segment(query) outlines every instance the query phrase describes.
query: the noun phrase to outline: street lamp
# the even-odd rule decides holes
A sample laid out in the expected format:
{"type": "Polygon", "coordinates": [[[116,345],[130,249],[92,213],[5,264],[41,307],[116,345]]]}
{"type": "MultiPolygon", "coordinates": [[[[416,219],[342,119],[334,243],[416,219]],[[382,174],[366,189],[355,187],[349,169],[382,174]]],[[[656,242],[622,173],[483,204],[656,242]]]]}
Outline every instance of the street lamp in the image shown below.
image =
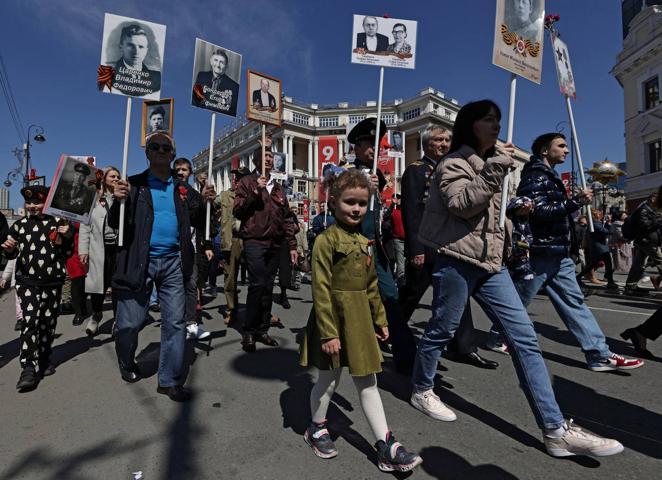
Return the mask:
{"type": "Polygon", "coordinates": [[[23,177],[23,181],[24,187],[28,185],[30,177],[30,149],[31,145],[30,141],[31,135],[31,130],[35,128],[35,134],[32,138],[35,142],[42,143],[46,141],[44,134],[44,129],[40,126],[33,124],[28,127],[27,143],[23,144],[23,150],[15,149],[14,153],[20,163],[18,167],[8,173],[7,178],[4,182],[5,187],[11,187],[13,181],[16,181],[19,176],[23,177]]]}

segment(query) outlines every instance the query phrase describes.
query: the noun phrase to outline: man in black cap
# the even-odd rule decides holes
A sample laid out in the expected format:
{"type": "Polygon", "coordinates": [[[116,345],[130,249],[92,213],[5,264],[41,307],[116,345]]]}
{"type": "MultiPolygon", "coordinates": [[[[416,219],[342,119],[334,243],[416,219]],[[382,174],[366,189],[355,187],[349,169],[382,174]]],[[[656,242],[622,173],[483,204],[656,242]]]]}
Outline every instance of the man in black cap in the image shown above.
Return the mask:
{"type": "MultiPolygon", "coordinates": [[[[404,319],[409,321],[425,292],[431,284],[433,268],[437,254],[434,250],[426,247],[417,239],[429,192],[431,176],[437,164],[448,152],[451,140],[451,132],[441,125],[430,125],[422,134],[423,157],[406,168],[402,177],[402,217],[405,236],[405,251],[408,260],[405,267],[406,281],[399,291],[399,299],[404,319]]],[[[485,359],[479,355],[476,347],[470,306],[468,304],[459,326],[452,340],[446,347],[448,357],[453,360],[488,369],[496,369],[499,363],[485,359]]]]}
{"type": "MultiPolygon", "coordinates": [[[[376,174],[372,174],[374,164],[377,160],[375,153],[375,138],[377,134],[377,120],[373,118],[368,118],[357,124],[348,135],[348,142],[354,145],[356,158],[354,162],[354,167],[362,170],[371,177],[373,187],[375,191],[373,208],[366,214],[361,226],[362,234],[370,240],[374,240],[373,253],[378,278],[380,295],[386,310],[395,367],[400,373],[410,373],[413,365],[416,348],[414,338],[402,314],[398,300],[398,292],[385,250],[381,233],[381,221],[379,213],[382,207],[380,193],[386,185],[386,180],[382,172],[378,168],[376,174]]],[[[380,120],[379,129],[379,136],[380,140],[386,132],[386,124],[380,120]]]]}
{"type": "Polygon", "coordinates": [[[15,269],[16,291],[23,314],[23,319],[20,337],[20,362],[22,371],[16,388],[21,392],[33,390],[44,376],[52,375],[55,371],[50,359],[56,326],[62,286],[66,277],[66,260],[73,254],[73,232],[67,222],[43,213],[44,204],[49,191],[48,187],[38,185],[25,187],[20,191],[25,200],[26,215],[13,224],[6,239],[1,245],[7,259],[16,259],[15,269]]]}
{"type": "Polygon", "coordinates": [[[79,215],[83,215],[88,213],[94,202],[96,187],[95,183],[90,186],[86,185],[86,180],[91,172],[90,167],[84,163],[80,162],[75,162],[70,182],[62,179],[53,197],[51,206],[54,208],[79,215]]]}
{"type": "Polygon", "coordinates": [[[232,170],[231,188],[222,192],[215,200],[216,210],[220,215],[219,221],[221,228],[221,252],[224,269],[224,291],[226,299],[226,308],[224,314],[224,321],[226,325],[230,324],[235,318],[238,301],[237,276],[243,250],[243,243],[238,233],[241,222],[234,217],[233,211],[236,187],[242,177],[250,174],[250,170],[243,166],[232,170]]]}

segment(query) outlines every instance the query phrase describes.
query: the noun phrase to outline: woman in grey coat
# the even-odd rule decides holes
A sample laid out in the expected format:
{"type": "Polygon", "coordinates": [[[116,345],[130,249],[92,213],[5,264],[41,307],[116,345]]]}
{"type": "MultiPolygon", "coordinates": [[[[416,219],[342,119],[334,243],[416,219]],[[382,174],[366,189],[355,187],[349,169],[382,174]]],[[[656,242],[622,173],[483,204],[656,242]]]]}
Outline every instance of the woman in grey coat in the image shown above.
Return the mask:
{"type": "MultiPolygon", "coordinates": [[[[117,245],[117,231],[109,227],[107,223],[107,216],[113,201],[113,194],[114,186],[121,176],[118,169],[114,167],[109,167],[104,170],[104,174],[100,186],[101,194],[91,216],[91,221],[89,225],[81,225],[79,235],[79,255],[82,263],[87,266],[88,270],[85,283],[85,291],[91,295],[93,314],[86,326],[86,333],[90,336],[96,335],[102,316],[103,305],[106,291],[109,286],[115,267],[115,260],[117,245]]],[[[112,294],[113,314],[116,309],[115,295],[112,294]]]]}

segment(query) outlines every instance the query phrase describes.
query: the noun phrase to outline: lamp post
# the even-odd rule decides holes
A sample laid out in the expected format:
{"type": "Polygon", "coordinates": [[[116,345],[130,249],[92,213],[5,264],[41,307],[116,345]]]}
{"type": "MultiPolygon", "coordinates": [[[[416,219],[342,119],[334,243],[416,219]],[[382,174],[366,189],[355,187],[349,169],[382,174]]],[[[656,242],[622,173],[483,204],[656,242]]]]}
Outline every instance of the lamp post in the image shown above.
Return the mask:
{"type": "Polygon", "coordinates": [[[19,176],[23,176],[23,186],[25,187],[29,184],[30,174],[30,149],[31,145],[30,141],[31,135],[31,130],[35,128],[35,135],[32,139],[39,143],[45,142],[44,129],[40,126],[33,124],[28,127],[27,143],[23,144],[23,150],[15,149],[13,153],[19,161],[19,166],[8,173],[7,178],[3,184],[7,187],[11,187],[13,181],[16,181],[19,176]]]}

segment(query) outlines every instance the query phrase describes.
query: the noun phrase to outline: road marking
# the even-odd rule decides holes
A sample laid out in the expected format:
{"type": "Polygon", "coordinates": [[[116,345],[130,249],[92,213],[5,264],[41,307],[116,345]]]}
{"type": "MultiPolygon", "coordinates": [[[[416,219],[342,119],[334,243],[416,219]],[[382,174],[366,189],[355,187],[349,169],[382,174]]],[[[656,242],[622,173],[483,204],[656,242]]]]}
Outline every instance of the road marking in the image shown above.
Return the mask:
{"type": "Polygon", "coordinates": [[[652,313],[644,312],[639,312],[623,310],[619,310],[606,308],[592,307],[587,307],[592,310],[605,311],[619,313],[623,313],[639,315],[648,316],[652,315],[652,313]]]}

